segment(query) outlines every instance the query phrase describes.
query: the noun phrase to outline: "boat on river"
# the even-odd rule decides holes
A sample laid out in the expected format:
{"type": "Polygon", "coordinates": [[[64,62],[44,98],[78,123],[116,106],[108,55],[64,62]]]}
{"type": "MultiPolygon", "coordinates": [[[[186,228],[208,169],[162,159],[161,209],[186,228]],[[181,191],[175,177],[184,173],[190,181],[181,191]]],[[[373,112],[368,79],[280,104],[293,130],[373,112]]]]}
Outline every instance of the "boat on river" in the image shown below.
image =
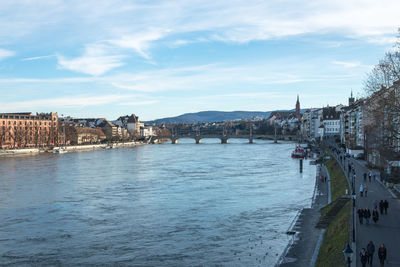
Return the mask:
{"type": "Polygon", "coordinates": [[[305,149],[300,146],[296,146],[295,150],[292,152],[291,157],[294,158],[304,158],[306,154],[305,149]]]}
{"type": "Polygon", "coordinates": [[[67,153],[67,150],[64,148],[55,148],[53,151],[53,153],[60,154],[67,153]]]}

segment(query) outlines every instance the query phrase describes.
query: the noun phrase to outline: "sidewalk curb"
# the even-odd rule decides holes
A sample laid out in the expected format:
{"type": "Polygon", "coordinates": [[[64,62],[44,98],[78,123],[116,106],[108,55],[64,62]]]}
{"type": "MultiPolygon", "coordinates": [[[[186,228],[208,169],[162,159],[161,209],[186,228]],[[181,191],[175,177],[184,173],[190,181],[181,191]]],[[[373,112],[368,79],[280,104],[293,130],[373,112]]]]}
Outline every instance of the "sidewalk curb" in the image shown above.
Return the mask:
{"type": "Polygon", "coordinates": [[[385,188],[386,188],[389,193],[394,197],[392,198],[397,198],[396,194],[389,188],[384,185],[380,180],[381,179],[376,179],[376,181],[380,184],[385,188]]]}

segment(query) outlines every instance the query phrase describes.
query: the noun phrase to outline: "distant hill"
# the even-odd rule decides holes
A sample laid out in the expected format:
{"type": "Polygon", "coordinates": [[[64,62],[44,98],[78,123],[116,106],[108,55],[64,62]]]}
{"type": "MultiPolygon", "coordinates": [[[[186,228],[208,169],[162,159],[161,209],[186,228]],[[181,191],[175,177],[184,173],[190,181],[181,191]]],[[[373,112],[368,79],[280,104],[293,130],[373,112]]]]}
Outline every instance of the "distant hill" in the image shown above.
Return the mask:
{"type": "MultiPolygon", "coordinates": [[[[227,121],[245,119],[247,119],[255,117],[268,118],[273,111],[262,112],[258,111],[234,111],[230,112],[218,111],[201,111],[203,112],[191,113],[186,113],[182,115],[174,117],[164,118],[159,119],[147,122],[150,123],[197,123],[227,121]]],[[[279,110],[282,111],[295,111],[293,110],[279,110]]],[[[306,109],[301,110],[302,114],[306,109]]]]}

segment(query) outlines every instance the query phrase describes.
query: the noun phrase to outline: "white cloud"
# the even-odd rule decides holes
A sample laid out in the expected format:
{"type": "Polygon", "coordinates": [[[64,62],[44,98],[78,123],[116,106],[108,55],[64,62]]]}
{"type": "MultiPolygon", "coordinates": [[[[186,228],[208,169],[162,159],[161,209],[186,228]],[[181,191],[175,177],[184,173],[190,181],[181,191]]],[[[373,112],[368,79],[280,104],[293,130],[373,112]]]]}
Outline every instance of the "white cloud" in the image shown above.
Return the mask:
{"type": "Polygon", "coordinates": [[[151,105],[159,102],[156,100],[150,100],[148,101],[139,101],[127,102],[123,102],[116,104],[119,106],[136,106],[151,105]]]}
{"type": "Polygon", "coordinates": [[[42,109],[45,107],[50,110],[57,110],[65,108],[81,108],[89,106],[95,106],[113,103],[132,97],[132,96],[127,95],[111,94],[113,95],[91,96],[67,96],[63,97],[34,100],[20,101],[0,103],[0,111],[5,112],[17,111],[26,110],[35,110],[42,109]]]}
{"type": "MultiPolygon", "coordinates": [[[[251,90],[255,88],[261,88],[268,85],[301,84],[306,82],[311,83],[326,81],[339,81],[355,79],[353,78],[359,74],[348,74],[348,71],[343,70],[341,74],[336,68],[334,74],[326,75],[332,71],[328,68],[322,68],[315,61],[305,62],[292,62],[289,68],[284,64],[280,65],[272,61],[270,63],[243,65],[235,67],[228,67],[223,64],[210,64],[171,68],[160,68],[156,70],[131,73],[122,73],[109,75],[88,77],[55,78],[45,79],[17,78],[10,78],[0,79],[0,83],[3,87],[16,84],[41,84],[48,87],[52,84],[64,85],[69,84],[86,83],[85,87],[97,87],[96,82],[106,88],[117,90],[141,92],[140,96],[152,95],[156,92],[175,91],[184,91],[191,94],[198,95],[205,90],[214,90],[218,91],[218,88],[243,88],[243,90],[251,90]]],[[[366,67],[356,62],[333,61],[332,64],[342,66],[351,67],[355,68],[358,64],[362,67],[366,67]]]]}
{"type": "Polygon", "coordinates": [[[139,33],[132,35],[126,35],[121,37],[117,39],[109,40],[108,42],[113,45],[118,47],[127,49],[131,49],[138,53],[141,56],[146,59],[150,59],[150,54],[149,56],[148,50],[152,41],[158,40],[165,36],[168,30],[158,30],[152,29],[147,31],[139,33]]]}
{"type": "MultiPolygon", "coordinates": [[[[400,24],[398,13],[400,9],[400,1],[396,0],[338,0],[334,1],[316,0],[305,1],[301,0],[286,1],[274,0],[265,1],[253,0],[244,1],[238,0],[225,1],[205,0],[183,0],[169,1],[155,0],[148,4],[134,3],[118,0],[112,2],[104,0],[90,0],[84,1],[74,0],[66,2],[65,1],[43,1],[39,4],[31,1],[15,2],[3,1],[0,7],[0,13],[5,15],[0,18],[0,36],[4,40],[13,40],[27,36],[35,36],[39,35],[53,43],[58,39],[53,36],[62,33],[63,37],[58,40],[68,40],[69,45],[94,44],[100,41],[107,41],[114,46],[133,50],[146,59],[151,58],[150,47],[162,39],[171,38],[170,43],[181,45],[199,40],[209,40],[240,43],[303,34],[320,34],[333,33],[348,37],[361,39],[380,44],[385,44],[390,41],[400,24]],[[190,38],[179,36],[183,34],[191,34],[190,38]]],[[[112,67],[118,60],[107,58],[106,63],[112,67]]],[[[93,65],[92,61],[88,62],[77,61],[81,65],[93,65]]],[[[107,67],[89,73],[104,73],[107,67]]]]}
{"type": "Polygon", "coordinates": [[[357,61],[353,62],[349,61],[336,61],[336,60],[331,62],[332,64],[341,66],[345,68],[359,68],[368,69],[374,67],[372,66],[363,64],[357,61]]]}
{"type": "Polygon", "coordinates": [[[21,59],[21,61],[31,61],[43,59],[48,58],[55,57],[55,55],[45,55],[47,56],[42,56],[30,57],[21,59]]]}
{"type": "Polygon", "coordinates": [[[345,68],[353,68],[358,67],[363,65],[359,62],[354,62],[338,61],[333,61],[330,63],[337,65],[339,65],[345,68]]]}
{"type": "Polygon", "coordinates": [[[368,42],[377,44],[382,45],[392,45],[396,43],[396,39],[398,39],[394,36],[385,36],[380,35],[378,36],[368,37],[367,40],[368,42]]]}
{"type": "Polygon", "coordinates": [[[0,47],[0,60],[2,60],[8,57],[11,57],[15,55],[15,52],[10,50],[2,49],[0,47]]]}
{"type": "Polygon", "coordinates": [[[125,57],[121,55],[108,55],[110,48],[104,45],[93,44],[91,45],[87,45],[84,52],[82,56],[77,58],[69,59],[61,55],[57,55],[58,64],[61,69],[66,69],[78,72],[89,74],[94,76],[98,76],[103,74],[115,68],[122,66],[123,64],[122,59],[125,57]]]}

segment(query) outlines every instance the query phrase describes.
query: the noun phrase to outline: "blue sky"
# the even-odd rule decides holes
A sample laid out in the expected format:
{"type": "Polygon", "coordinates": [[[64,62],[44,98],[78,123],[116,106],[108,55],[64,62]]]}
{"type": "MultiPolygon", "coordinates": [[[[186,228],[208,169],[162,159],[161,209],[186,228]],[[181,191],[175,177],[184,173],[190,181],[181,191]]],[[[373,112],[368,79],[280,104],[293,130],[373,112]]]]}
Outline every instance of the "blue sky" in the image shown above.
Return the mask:
{"type": "Polygon", "coordinates": [[[400,0],[337,0],[333,1],[313,0],[304,1],[288,0],[230,0],[120,1],[88,0],[8,1],[2,0],[0,7],[0,112],[55,112],[76,117],[105,117],[112,120],[121,115],[136,113],[142,121],[206,110],[243,110],[264,111],[293,108],[298,93],[302,107],[316,107],[346,103],[351,90],[359,97],[363,95],[363,81],[367,73],[394,44],[400,22],[400,0]]]}

